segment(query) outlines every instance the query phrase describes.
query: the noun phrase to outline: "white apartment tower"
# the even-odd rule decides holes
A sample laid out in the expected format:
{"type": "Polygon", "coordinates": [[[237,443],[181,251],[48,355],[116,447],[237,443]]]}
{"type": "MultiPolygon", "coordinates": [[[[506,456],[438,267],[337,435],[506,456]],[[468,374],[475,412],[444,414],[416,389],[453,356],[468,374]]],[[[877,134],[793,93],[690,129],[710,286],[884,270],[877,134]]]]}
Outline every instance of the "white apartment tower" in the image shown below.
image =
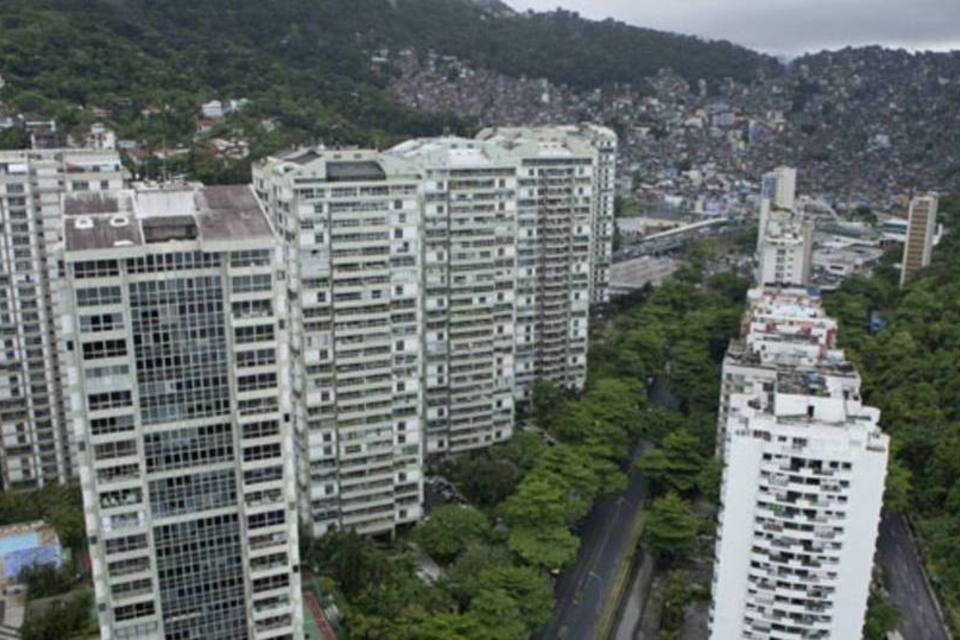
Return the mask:
{"type": "Polygon", "coordinates": [[[421,183],[411,164],[370,151],[303,150],[268,159],[254,168],[254,184],[285,239],[294,411],[297,434],[301,515],[317,536],[342,528],[365,534],[392,533],[396,526],[421,518],[423,457],[423,350],[437,348],[436,341],[425,343],[422,333],[422,215],[419,203],[421,183]]]}
{"type": "Polygon", "coordinates": [[[800,213],[794,211],[774,210],[768,214],[765,227],[761,230],[760,247],[758,254],[758,280],[760,284],[770,286],[805,286],[809,283],[812,264],[812,258],[814,227],[813,223],[804,219],[800,213]]]}
{"type": "Polygon", "coordinates": [[[250,187],[137,187],[131,190],[67,195],[64,200],[64,267],[67,286],[62,321],[72,427],[79,441],[79,464],[101,634],[104,639],[253,640],[293,640],[302,638],[297,519],[284,291],[279,240],[250,187]]]}
{"type": "Polygon", "coordinates": [[[796,203],[796,169],[788,167],[780,167],[763,176],[757,246],[757,279],[761,286],[805,286],[809,283],[812,263],[814,224],[806,219],[796,203]]]}
{"type": "MultiPolygon", "coordinates": [[[[538,161],[548,161],[552,154],[554,162],[563,157],[592,155],[591,180],[589,191],[590,225],[590,276],[589,283],[591,304],[604,304],[609,302],[610,270],[612,262],[612,244],[614,229],[616,166],[618,139],[616,133],[610,128],[587,123],[576,125],[527,128],[492,128],[479,132],[478,139],[498,140],[526,162],[533,165],[538,161]],[[527,144],[527,149],[515,148],[519,143],[527,144]],[[534,142],[540,143],[536,148],[529,145],[534,142]]],[[[551,208],[557,207],[558,192],[554,190],[546,200],[540,197],[541,205],[546,204],[551,208]]],[[[542,197],[545,188],[552,185],[541,185],[539,189],[542,197]]],[[[583,206],[582,200],[576,206],[583,206]]],[[[576,193],[582,198],[585,194],[576,193]]]]}
{"type": "MultiPolygon", "coordinates": [[[[796,205],[796,185],[797,169],[790,167],[782,166],[762,175],[759,224],[761,238],[765,228],[770,212],[775,209],[790,211],[794,210],[796,205]]],[[[758,251],[760,246],[758,236],[758,251]]]]}
{"type": "Polygon", "coordinates": [[[516,287],[517,181],[518,164],[515,157],[498,144],[465,139],[449,138],[410,141],[389,151],[387,155],[410,162],[423,177],[423,253],[425,369],[425,417],[427,453],[459,452],[488,446],[511,437],[514,424],[516,287]]]}
{"type": "Polygon", "coordinates": [[[731,406],[737,407],[772,388],[778,368],[815,366],[835,347],[838,325],[823,309],[818,292],[802,289],[758,289],[748,291],[748,307],[741,322],[740,338],[731,342],[724,359],[718,422],[718,453],[722,456],[722,447],[725,441],[728,414],[731,406]]]}
{"type": "MultiPolygon", "coordinates": [[[[607,287],[606,280],[591,284],[598,271],[591,267],[598,259],[598,248],[610,244],[607,240],[594,241],[594,235],[604,233],[597,225],[595,216],[607,195],[601,187],[605,158],[597,138],[578,127],[506,128],[484,130],[478,138],[495,142],[515,155],[519,163],[517,205],[516,365],[517,401],[528,401],[536,379],[547,379],[564,388],[579,390],[585,385],[588,320],[592,286],[607,287]]],[[[609,299],[605,290],[598,298],[609,299]]]]}
{"type": "Polygon", "coordinates": [[[61,194],[117,189],[123,186],[124,173],[117,153],[84,150],[0,151],[0,334],[0,439],[0,490],[34,489],[51,482],[67,482],[75,472],[72,465],[73,449],[64,415],[64,404],[56,330],[60,281],[57,256],[61,233],[61,194]]]}
{"type": "Polygon", "coordinates": [[[920,270],[928,266],[931,261],[938,208],[938,199],[936,195],[931,194],[913,198],[910,205],[909,217],[901,273],[901,286],[905,285],[920,270]]]}
{"type": "Polygon", "coordinates": [[[884,487],[889,441],[878,427],[879,411],[860,402],[860,377],[841,351],[834,350],[835,324],[823,314],[819,299],[805,290],[752,291],[751,314],[743,326],[741,339],[733,343],[724,364],[724,385],[722,394],[723,472],[710,628],[712,640],[799,640],[803,639],[842,640],[860,637],[865,615],[884,487]]]}
{"type": "Polygon", "coordinates": [[[612,209],[614,134],[603,128],[564,127],[549,129],[501,129],[484,131],[477,139],[447,138],[412,140],[387,151],[304,149],[269,158],[254,165],[254,186],[285,242],[294,408],[299,457],[300,509],[316,536],[340,527],[368,534],[387,534],[420,518],[425,455],[463,452],[506,440],[513,434],[515,402],[527,400],[535,379],[543,377],[569,388],[581,389],[585,380],[589,302],[606,289],[595,268],[599,247],[610,245],[609,232],[602,229],[607,199],[612,209]]]}

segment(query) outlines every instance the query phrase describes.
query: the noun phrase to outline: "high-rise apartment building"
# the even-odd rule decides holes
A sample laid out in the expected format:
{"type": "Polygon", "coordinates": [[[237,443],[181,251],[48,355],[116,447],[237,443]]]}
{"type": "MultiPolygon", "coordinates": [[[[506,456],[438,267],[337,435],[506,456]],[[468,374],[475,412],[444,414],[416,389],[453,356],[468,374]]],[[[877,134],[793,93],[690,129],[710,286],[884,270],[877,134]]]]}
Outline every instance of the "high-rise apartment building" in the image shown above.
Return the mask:
{"type": "Polygon", "coordinates": [[[775,210],[792,211],[796,208],[796,184],[797,170],[791,167],[781,166],[762,176],[759,220],[760,237],[758,237],[758,251],[763,231],[766,227],[771,211],[775,210]]]}
{"type": "Polygon", "coordinates": [[[113,639],[293,640],[302,637],[293,439],[291,434],[286,300],[279,240],[250,187],[140,187],[130,190],[66,195],[63,207],[65,292],[62,321],[72,427],[79,441],[79,466],[102,637],[113,639]]]}
{"type": "Polygon", "coordinates": [[[758,282],[763,285],[792,286],[805,286],[809,284],[812,265],[814,226],[812,222],[804,219],[801,213],[793,211],[773,210],[768,215],[765,226],[761,229],[760,246],[758,253],[758,282]]]}
{"type": "Polygon", "coordinates": [[[527,400],[535,379],[546,378],[568,388],[582,388],[585,378],[589,302],[606,286],[594,280],[596,247],[611,243],[602,227],[606,214],[597,194],[609,193],[612,220],[612,167],[616,136],[604,129],[573,128],[489,130],[475,139],[451,138],[413,140],[386,151],[306,149],[269,158],[254,167],[254,185],[284,239],[288,277],[294,410],[300,456],[301,513],[317,536],[338,527],[376,535],[421,518],[423,458],[428,454],[454,453],[492,445],[513,435],[515,402],[527,400]]]}
{"type": "Polygon", "coordinates": [[[412,140],[389,151],[388,155],[410,162],[423,177],[424,331],[426,343],[425,418],[427,453],[458,452],[488,446],[511,437],[514,424],[515,364],[517,189],[517,159],[498,144],[451,138],[412,140]]]}
{"type": "MultiPolygon", "coordinates": [[[[593,162],[588,172],[592,179],[589,190],[572,194],[581,198],[576,207],[584,206],[584,196],[589,195],[590,221],[590,276],[589,283],[591,304],[604,304],[609,302],[610,272],[612,262],[614,223],[617,149],[618,141],[616,133],[610,128],[587,123],[577,125],[525,128],[494,128],[481,131],[477,139],[497,140],[531,166],[541,163],[541,168],[546,168],[551,162],[563,164],[563,158],[582,158],[589,154],[593,156],[593,162]],[[516,147],[520,144],[526,145],[526,149],[516,147]]],[[[539,203],[551,208],[568,204],[562,201],[562,185],[551,184],[539,186],[539,203]],[[548,187],[555,190],[549,193],[543,190],[548,187]]],[[[541,178],[549,175],[540,171],[537,175],[541,178]]],[[[556,174],[547,179],[556,180],[556,174]]]]}
{"type": "Polygon", "coordinates": [[[733,342],[725,360],[721,416],[722,450],[724,462],[710,627],[712,640],[771,639],[837,639],[860,638],[866,609],[882,501],[889,442],[878,426],[879,410],[862,405],[858,372],[834,346],[837,325],[823,313],[819,298],[807,290],[752,291],[751,310],[742,327],[742,338],[733,342]]]}
{"type": "Polygon", "coordinates": [[[606,172],[607,137],[593,130],[577,127],[489,129],[481,132],[478,138],[496,143],[516,157],[519,167],[517,177],[517,226],[516,341],[515,370],[518,401],[529,401],[535,380],[546,379],[564,388],[580,390],[585,383],[589,301],[604,302],[609,299],[608,271],[593,266],[606,264],[609,269],[609,255],[604,252],[612,243],[599,222],[598,211],[604,211],[609,194],[603,183],[611,178],[606,172]],[[593,299],[590,291],[599,291],[593,299]]]}
{"type": "MultiPolygon", "coordinates": [[[[284,238],[290,325],[294,415],[297,433],[301,515],[317,536],[341,527],[367,534],[391,533],[397,525],[416,521],[422,514],[424,355],[444,352],[446,337],[420,331],[428,311],[422,307],[423,217],[420,206],[421,181],[412,164],[371,151],[303,150],[268,159],[254,168],[254,184],[284,238]]],[[[448,370],[432,368],[429,382],[445,381],[448,370]]]]}
{"type": "Polygon", "coordinates": [[[763,176],[757,246],[757,280],[761,285],[780,286],[805,286],[809,283],[812,263],[814,224],[806,219],[796,203],[796,168],[780,167],[763,176]]]}
{"type": "Polygon", "coordinates": [[[931,194],[913,198],[910,205],[908,225],[901,272],[901,287],[910,281],[918,271],[928,266],[931,261],[938,208],[938,199],[936,195],[931,194]]]}
{"type": "Polygon", "coordinates": [[[722,447],[726,439],[727,417],[731,406],[738,406],[771,389],[780,368],[816,366],[835,346],[838,327],[836,320],[828,316],[820,303],[820,297],[817,292],[805,289],[758,289],[748,291],[748,307],[742,320],[740,338],[731,343],[724,359],[718,422],[718,453],[722,454],[722,447]]]}
{"type": "Polygon", "coordinates": [[[61,233],[61,194],[119,189],[123,185],[124,173],[117,153],[84,150],[0,151],[0,335],[0,490],[33,489],[48,483],[67,482],[75,472],[72,465],[73,452],[65,418],[56,328],[60,281],[57,256],[61,233]]]}

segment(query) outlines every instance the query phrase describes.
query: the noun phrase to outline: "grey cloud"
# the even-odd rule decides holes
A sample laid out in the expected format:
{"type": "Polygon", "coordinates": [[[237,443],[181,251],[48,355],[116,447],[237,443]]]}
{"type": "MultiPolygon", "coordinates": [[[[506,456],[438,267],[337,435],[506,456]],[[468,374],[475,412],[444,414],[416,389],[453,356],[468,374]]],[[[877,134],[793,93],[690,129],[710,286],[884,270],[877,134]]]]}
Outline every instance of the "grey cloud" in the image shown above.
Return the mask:
{"type": "Polygon", "coordinates": [[[600,19],[611,16],[636,25],[718,39],[724,39],[772,53],[793,54],[826,48],[835,49],[850,45],[880,44],[911,49],[960,49],[960,1],[956,0],[508,0],[514,7],[523,9],[548,10],[558,6],[577,11],[587,17],[600,19]]]}

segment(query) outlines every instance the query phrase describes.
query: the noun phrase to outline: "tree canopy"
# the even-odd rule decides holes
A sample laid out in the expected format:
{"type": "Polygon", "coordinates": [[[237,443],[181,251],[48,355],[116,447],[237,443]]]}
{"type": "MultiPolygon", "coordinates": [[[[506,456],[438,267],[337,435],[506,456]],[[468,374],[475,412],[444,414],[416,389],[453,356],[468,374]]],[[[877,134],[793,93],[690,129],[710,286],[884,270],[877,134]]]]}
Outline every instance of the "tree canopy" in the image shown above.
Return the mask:
{"type": "Polygon", "coordinates": [[[851,278],[825,300],[827,310],[841,320],[840,342],[857,366],[863,379],[864,400],[881,409],[881,427],[892,437],[892,457],[888,470],[885,506],[889,509],[909,511],[916,525],[920,546],[948,617],[955,629],[960,628],[960,528],[960,367],[960,226],[960,197],[941,198],[939,219],[950,230],[934,252],[932,265],[904,288],[899,287],[894,255],[887,259],[873,278],[851,278]],[[871,330],[871,317],[877,315],[884,322],[880,330],[871,330]]]}

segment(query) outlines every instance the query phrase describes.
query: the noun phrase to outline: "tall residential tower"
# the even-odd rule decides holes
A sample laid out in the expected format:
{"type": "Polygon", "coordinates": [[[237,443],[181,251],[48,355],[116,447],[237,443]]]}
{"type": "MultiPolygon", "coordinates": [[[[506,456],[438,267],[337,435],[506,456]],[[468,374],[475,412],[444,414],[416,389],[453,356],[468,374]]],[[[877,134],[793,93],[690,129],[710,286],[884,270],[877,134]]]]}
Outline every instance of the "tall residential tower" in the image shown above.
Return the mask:
{"type": "Polygon", "coordinates": [[[750,292],[751,305],[739,339],[732,343],[724,363],[721,420],[723,470],[710,627],[712,640],[785,639],[847,640],[861,635],[867,605],[890,440],[879,430],[879,410],[862,405],[858,372],[835,347],[836,324],[823,313],[819,297],[802,288],[750,292]]]}
{"type": "Polygon", "coordinates": [[[931,194],[914,198],[910,205],[909,218],[901,274],[901,287],[909,282],[918,271],[928,266],[931,261],[938,208],[938,197],[931,194]]]}
{"type": "MultiPolygon", "coordinates": [[[[445,346],[445,340],[421,333],[426,311],[422,306],[423,226],[419,176],[411,164],[373,152],[304,150],[268,159],[254,168],[254,184],[284,238],[285,265],[288,272],[286,302],[290,320],[293,414],[296,428],[301,515],[317,536],[342,528],[366,534],[391,533],[397,525],[414,522],[422,516],[424,356],[445,346]]],[[[431,380],[444,379],[448,372],[434,370],[431,380]]]]}
{"type": "Polygon", "coordinates": [[[278,238],[250,187],[137,187],[133,190],[67,195],[64,200],[65,270],[68,287],[63,322],[72,427],[79,441],[79,466],[102,637],[114,639],[243,640],[294,640],[302,637],[298,541],[284,291],[278,238]]]}
{"type": "Polygon", "coordinates": [[[66,482],[73,476],[72,459],[75,453],[65,419],[59,353],[62,348],[57,333],[61,278],[59,272],[57,253],[61,240],[61,194],[95,192],[121,188],[124,175],[117,153],[84,150],[0,151],[0,334],[0,484],[2,490],[34,489],[49,483],[66,482]]]}
{"type": "Polygon", "coordinates": [[[528,401],[536,379],[546,379],[575,390],[585,383],[589,301],[605,297],[604,268],[594,268],[609,257],[610,232],[605,227],[607,201],[612,209],[614,134],[603,128],[565,127],[548,129],[485,130],[477,139],[443,138],[412,140],[387,151],[304,149],[269,158],[254,166],[254,186],[284,240],[290,326],[294,417],[298,442],[301,514],[317,536],[339,527],[379,535],[421,518],[424,456],[488,447],[513,435],[515,403],[528,401]]]}

